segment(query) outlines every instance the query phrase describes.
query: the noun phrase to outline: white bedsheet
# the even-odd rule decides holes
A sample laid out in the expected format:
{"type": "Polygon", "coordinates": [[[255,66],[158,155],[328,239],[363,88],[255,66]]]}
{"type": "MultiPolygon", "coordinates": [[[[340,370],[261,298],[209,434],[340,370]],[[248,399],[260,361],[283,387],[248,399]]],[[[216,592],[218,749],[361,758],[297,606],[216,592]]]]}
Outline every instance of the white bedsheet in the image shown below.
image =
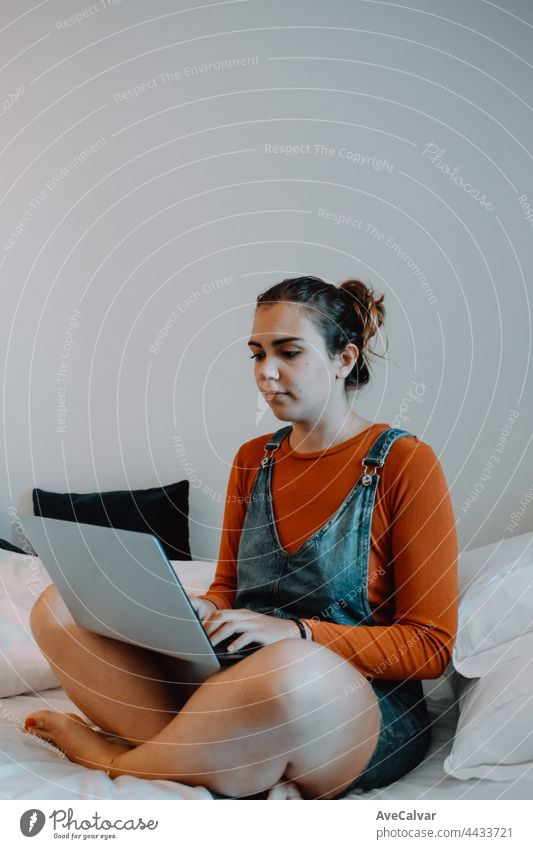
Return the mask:
{"type": "MultiPolygon", "coordinates": [[[[0,700],[0,797],[7,799],[187,799],[212,800],[212,795],[207,788],[162,780],[147,780],[124,776],[111,781],[103,771],[91,770],[72,763],[59,751],[44,741],[24,733],[21,729],[25,716],[35,708],[80,712],[61,687],[34,694],[26,694],[0,700]]],[[[434,726],[433,741],[428,757],[411,773],[388,787],[365,792],[354,791],[342,800],[389,799],[531,799],[533,794],[533,769],[526,770],[521,781],[495,782],[486,779],[462,781],[446,776],[441,765],[449,751],[456,722],[455,708],[446,703],[439,705],[440,714],[434,726]]],[[[436,716],[436,706],[429,701],[431,714],[436,716]]]]}

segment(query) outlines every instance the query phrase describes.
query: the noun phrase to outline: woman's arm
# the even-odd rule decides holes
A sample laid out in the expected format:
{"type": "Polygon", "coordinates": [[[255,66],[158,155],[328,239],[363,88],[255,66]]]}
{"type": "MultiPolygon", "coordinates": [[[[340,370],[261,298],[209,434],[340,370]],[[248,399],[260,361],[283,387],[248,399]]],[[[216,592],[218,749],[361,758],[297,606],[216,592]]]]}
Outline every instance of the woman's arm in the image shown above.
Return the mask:
{"type": "Polygon", "coordinates": [[[389,625],[365,626],[348,626],[310,619],[303,620],[312,630],[314,640],[325,645],[351,662],[365,674],[377,679],[435,678],[442,674],[451,656],[457,625],[457,537],[452,506],[443,470],[431,446],[420,441],[402,459],[401,465],[392,462],[392,449],[384,468],[379,486],[386,495],[385,501],[391,520],[390,528],[395,609],[393,623],[389,625]]]}
{"type": "Polygon", "coordinates": [[[210,600],[220,609],[232,609],[237,589],[237,555],[241,532],[246,513],[246,501],[241,490],[242,484],[240,472],[239,450],[234,458],[228,482],[222,532],[215,576],[207,592],[199,597],[210,600]]]}

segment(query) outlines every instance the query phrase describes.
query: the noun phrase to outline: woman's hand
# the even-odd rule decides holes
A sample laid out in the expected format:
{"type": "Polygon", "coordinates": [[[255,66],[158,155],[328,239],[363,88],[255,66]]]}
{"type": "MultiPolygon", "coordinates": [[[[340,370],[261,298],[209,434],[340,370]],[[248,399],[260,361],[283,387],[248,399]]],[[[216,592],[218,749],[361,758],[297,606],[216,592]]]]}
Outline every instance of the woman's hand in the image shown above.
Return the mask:
{"type": "Polygon", "coordinates": [[[297,624],[293,621],[259,613],[246,609],[224,609],[213,612],[204,628],[214,646],[236,633],[236,639],[228,645],[227,651],[239,650],[251,643],[255,642],[265,645],[284,639],[303,639],[297,624]]]}
{"type": "Polygon", "coordinates": [[[206,599],[195,596],[190,596],[189,599],[191,605],[197,614],[203,626],[208,620],[213,612],[217,611],[218,609],[214,603],[206,599]]]}

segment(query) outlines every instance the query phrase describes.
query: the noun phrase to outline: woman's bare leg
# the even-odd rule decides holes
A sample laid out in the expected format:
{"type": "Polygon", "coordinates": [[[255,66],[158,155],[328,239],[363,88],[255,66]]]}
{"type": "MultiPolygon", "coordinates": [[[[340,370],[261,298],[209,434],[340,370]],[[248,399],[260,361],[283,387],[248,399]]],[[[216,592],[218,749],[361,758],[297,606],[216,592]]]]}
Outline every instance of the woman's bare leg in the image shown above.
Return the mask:
{"type": "Polygon", "coordinates": [[[190,697],[195,688],[189,685],[176,683],[179,679],[178,663],[173,658],[96,634],[79,627],[72,617],[53,583],[40,596],[33,607],[30,619],[31,629],[41,650],[48,660],[65,691],[74,704],[94,723],[106,732],[117,735],[134,745],[150,740],[166,726],[190,697]]]}
{"type": "Polygon", "coordinates": [[[91,748],[90,729],[84,730],[84,742],[64,728],[63,715],[47,711],[33,712],[41,726],[37,733],[58,743],[71,759],[99,768],[110,766],[110,776],[128,774],[147,779],[167,779],[205,786],[216,792],[235,797],[245,797],[262,793],[282,780],[295,781],[305,798],[331,798],[342,793],[365,767],[374,752],[379,732],[380,716],[376,697],[367,680],[352,666],[326,647],[302,640],[281,640],[256,651],[253,655],[210,677],[192,696],[180,712],[149,742],[120,753],[97,751],[97,755],[87,756],[91,748]]]}

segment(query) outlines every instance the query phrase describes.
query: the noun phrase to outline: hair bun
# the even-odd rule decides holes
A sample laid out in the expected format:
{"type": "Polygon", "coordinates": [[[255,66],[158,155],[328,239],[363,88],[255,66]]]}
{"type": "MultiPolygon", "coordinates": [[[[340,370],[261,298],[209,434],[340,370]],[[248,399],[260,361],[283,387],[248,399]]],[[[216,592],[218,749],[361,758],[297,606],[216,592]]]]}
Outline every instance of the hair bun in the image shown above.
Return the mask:
{"type": "Polygon", "coordinates": [[[352,306],[359,315],[363,323],[363,343],[365,347],[368,340],[374,336],[378,329],[384,322],[385,318],[384,295],[376,299],[374,290],[373,290],[361,281],[356,279],[349,279],[340,284],[339,288],[346,292],[352,298],[352,306]]]}

